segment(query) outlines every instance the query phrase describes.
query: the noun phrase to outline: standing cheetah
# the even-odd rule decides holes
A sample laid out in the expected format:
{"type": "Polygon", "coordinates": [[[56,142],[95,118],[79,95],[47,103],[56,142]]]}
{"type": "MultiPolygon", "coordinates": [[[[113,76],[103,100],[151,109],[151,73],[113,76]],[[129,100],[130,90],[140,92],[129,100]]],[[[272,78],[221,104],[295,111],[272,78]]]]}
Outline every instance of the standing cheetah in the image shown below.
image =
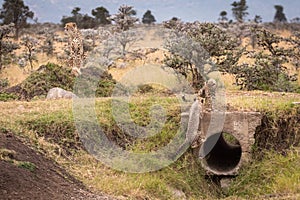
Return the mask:
{"type": "Polygon", "coordinates": [[[70,22],[71,23],[67,23],[64,28],[65,29],[65,33],[69,36],[69,46],[70,56],[68,61],[68,65],[71,67],[74,72],[78,72],[85,58],[85,55],[83,49],[83,43],[82,36],[80,32],[77,27],[76,23],[70,22]]]}

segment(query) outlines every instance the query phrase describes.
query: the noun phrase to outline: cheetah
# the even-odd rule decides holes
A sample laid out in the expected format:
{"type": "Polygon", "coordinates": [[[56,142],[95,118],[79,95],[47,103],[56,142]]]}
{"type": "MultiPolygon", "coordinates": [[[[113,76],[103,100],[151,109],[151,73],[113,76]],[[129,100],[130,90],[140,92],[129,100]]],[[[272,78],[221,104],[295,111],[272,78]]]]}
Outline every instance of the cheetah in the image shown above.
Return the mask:
{"type": "Polygon", "coordinates": [[[80,68],[82,64],[85,59],[85,56],[83,48],[83,43],[82,36],[80,32],[77,27],[76,23],[70,22],[71,23],[66,23],[65,28],[64,26],[65,32],[69,37],[69,42],[68,47],[69,45],[70,56],[68,62],[69,66],[73,69],[75,68],[80,69],[80,68]]]}

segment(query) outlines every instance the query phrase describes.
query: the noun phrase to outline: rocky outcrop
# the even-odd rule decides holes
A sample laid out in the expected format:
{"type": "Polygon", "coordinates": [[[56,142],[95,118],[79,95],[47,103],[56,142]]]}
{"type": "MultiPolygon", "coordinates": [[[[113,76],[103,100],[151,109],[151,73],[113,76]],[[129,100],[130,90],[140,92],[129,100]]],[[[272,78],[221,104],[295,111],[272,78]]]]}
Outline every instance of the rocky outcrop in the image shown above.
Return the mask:
{"type": "Polygon", "coordinates": [[[54,99],[70,99],[78,97],[73,93],[69,91],[67,91],[61,88],[57,87],[50,89],[48,93],[46,98],[47,100],[54,99]]]}

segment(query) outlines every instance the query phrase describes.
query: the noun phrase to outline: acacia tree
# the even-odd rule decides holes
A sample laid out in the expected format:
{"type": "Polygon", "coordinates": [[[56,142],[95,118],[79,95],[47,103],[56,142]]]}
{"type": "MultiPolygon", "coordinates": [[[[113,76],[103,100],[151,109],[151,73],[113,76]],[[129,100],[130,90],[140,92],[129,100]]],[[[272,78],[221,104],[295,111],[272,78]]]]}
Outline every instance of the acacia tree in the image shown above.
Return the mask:
{"type": "Polygon", "coordinates": [[[227,23],[228,22],[227,13],[226,11],[221,11],[220,13],[219,22],[222,23],[227,23]]]}
{"type": "Polygon", "coordinates": [[[94,28],[96,25],[96,20],[92,17],[86,14],[84,14],[80,13],[81,8],[77,7],[75,7],[71,12],[72,16],[63,16],[63,18],[61,20],[62,25],[65,26],[65,24],[70,22],[74,22],[76,23],[78,28],[86,29],[90,28],[94,28]]]}
{"type": "Polygon", "coordinates": [[[222,72],[232,72],[233,67],[237,65],[238,61],[241,56],[244,49],[239,47],[239,43],[237,39],[232,37],[212,23],[202,23],[198,22],[188,23],[179,22],[175,23],[171,20],[168,22],[164,22],[165,27],[170,28],[174,30],[175,38],[171,38],[165,47],[169,50],[171,56],[166,56],[165,63],[167,66],[172,68],[186,77],[187,77],[191,74],[193,87],[197,89],[201,88],[204,81],[200,74],[207,74],[215,70],[218,70],[222,72]],[[205,63],[210,64],[212,60],[215,63],[205,72],[199,70],[204,70],[203,67],[205,63]],[[184,38],[177,34],[180,33],[184,34],[184,38]]]}
{"type": "Polygon", "coordinates": [[[241,23],[244,22],[244,18],[249,14],[247,11],[248,7],[246,3],[246,0],[242,0],[238,1],[235,1],[230,5],[234,7],[232,9],[233,15],[237,21],[241,23]]]}
{"type": "Polygon", "coordinates": [[[108,10],[106,8],[102,7],[98,7],[94,9],[91,12],[91,14],[95,17],[98,24],[103,25],[111,24],[111,21],[109,19],[110,15],[108,10]]]}
{"type": "Polygon", "coordinates": [[[152,14],[150,10],[147,10],[143,16],[142,21],[142,23],[147,24],[152,24],[156,22],[156,20],[154,16],[152,14]]]}
{"type": "Polygon", "coordinates": [[[284,13],[283,12],[283,6],[279,5],[275,5],[274,8],[275,6],[276,12],[274,18],[274,20],[272,20],[276,23],[277,22],[287,22],[287,19],[284,13]]]}
{"type": "Polygon", "coordinates": [[[2,69],[3,63],[3,59],[4,59],[16,49],[18,48],[18,46],[17,44],[7,39],[11,36],[8,35],[14,31],[14,24],[8,24],[10,25],[6,25],[0,26],[0,70],[2,69]]]}
{"type": "Polygon", "coordinates": [[[28,6],[25,6],[23,0],[4,0],[1,11],[0,12],[0,19],[2,19],[3,23],[3,24],[7,24],[14,23],[15,31],[15,38],[18,39],[20,29],[21,29],[27,26],[27,20],[28,18],[32,19],[34,15],[35,14],[31,11],[30,10],[28,6]]]}

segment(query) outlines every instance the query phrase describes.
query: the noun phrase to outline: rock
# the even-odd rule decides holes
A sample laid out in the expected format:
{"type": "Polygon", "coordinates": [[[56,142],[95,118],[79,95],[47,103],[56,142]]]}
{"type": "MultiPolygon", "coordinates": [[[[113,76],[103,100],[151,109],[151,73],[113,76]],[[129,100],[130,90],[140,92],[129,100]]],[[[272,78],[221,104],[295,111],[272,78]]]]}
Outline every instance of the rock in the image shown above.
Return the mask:
{"type": "Polygon", "coordinates": [[[169,189],[174,197],[177,199],[179,199],[183,200],[187,199],[187,198],[184,192],[180,190],[173,188],[169,188],[169,189]]]}
{"type": "Polygon", "coordinates": [[[56,87],[51,89],[50,89],[48,93],[46,98],[47,100],[52,99],[62,99],[60,98],[68,99],[77,98],[77,96],[71,92],[58,87],[56,87]]]}
{"type": "Polygon", "coordinates": [[[23,111],[25,110],[25,107],[23,105],[19,105],[17,108],[18,110],[23,111]]]}

